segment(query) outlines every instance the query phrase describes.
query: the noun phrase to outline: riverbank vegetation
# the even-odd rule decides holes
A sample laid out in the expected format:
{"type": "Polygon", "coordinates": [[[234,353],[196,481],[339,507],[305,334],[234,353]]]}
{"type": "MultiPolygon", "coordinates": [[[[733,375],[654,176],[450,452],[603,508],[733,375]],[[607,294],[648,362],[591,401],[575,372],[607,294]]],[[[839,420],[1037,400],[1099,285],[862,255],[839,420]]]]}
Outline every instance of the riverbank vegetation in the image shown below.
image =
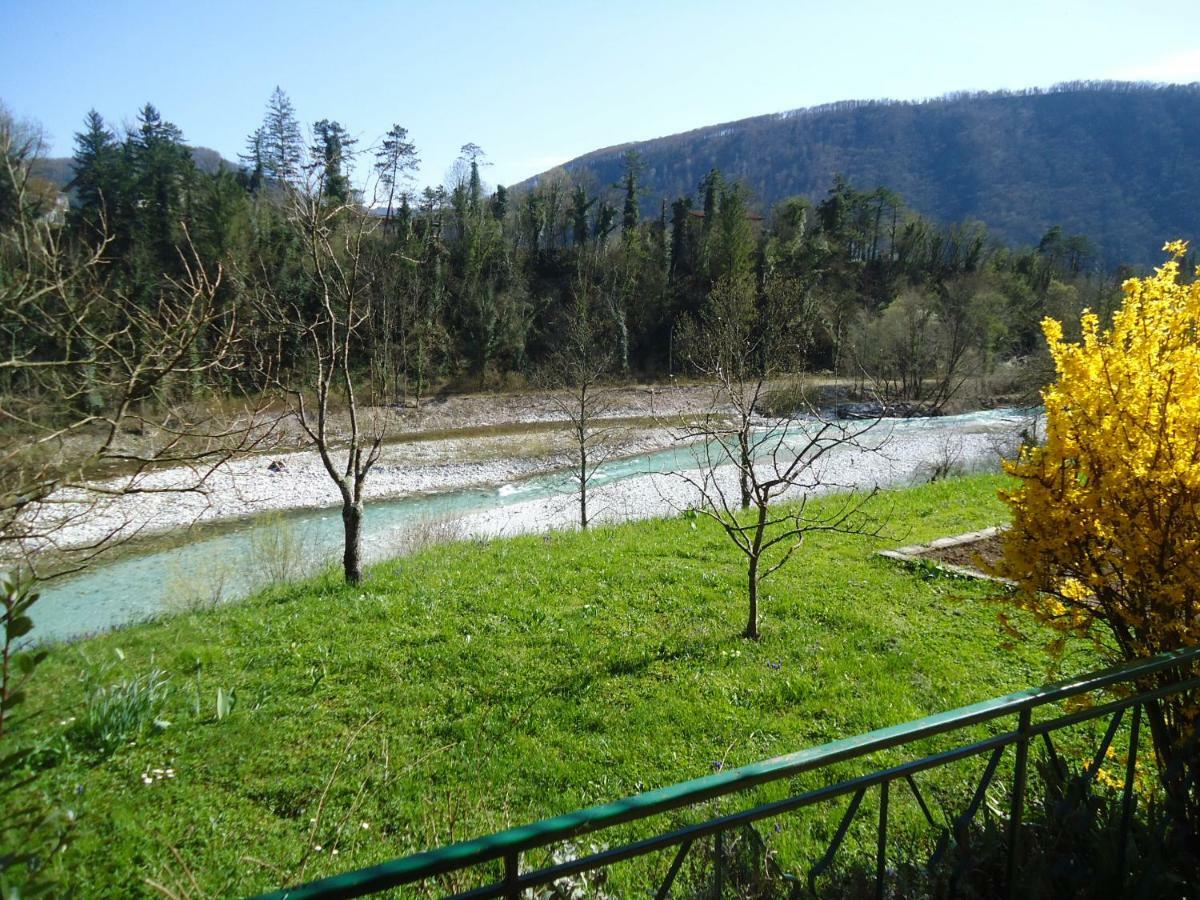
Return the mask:
{"type": "MultiPolygon", "coordinates": [[[[31,703],[46,712],[12,737],[35,749],[38,791],[75,811],[71,840],[44,872],[57,891],[82,896],[121,891],[240,894],[367,864],[944,709],[1046,680],[1050,658],[1031,642],[996,653],[1005,638],[988,598],[994,587],[880,561],[863,538],[814,533],[803,558],[770,581],[762,641],[743,641],[744,570],[716,524],[701,519],[677,518],[531,537],[442,545],[372,570],[361,587],[330,577],[270,591],[243,603],[131,628],[54,649],[30,689],[31,703]]],[[[896,542],[911,542],[1001,523],[1000,476],[972,476],[879,495],[896,542]]],[[[782,860],[812,863],[841,812],[831,809],[795,817],[768,838],[782,860]]],[[[972,773],[943,770],[932,795],[955,806],[972,773]]],[[[915,819],[902,811],[900,847],[922,845],[915,819]]],[[[1086,650],[1064,661],[1072,671],[1089,669],[1095,658],[1086,650]]]]}

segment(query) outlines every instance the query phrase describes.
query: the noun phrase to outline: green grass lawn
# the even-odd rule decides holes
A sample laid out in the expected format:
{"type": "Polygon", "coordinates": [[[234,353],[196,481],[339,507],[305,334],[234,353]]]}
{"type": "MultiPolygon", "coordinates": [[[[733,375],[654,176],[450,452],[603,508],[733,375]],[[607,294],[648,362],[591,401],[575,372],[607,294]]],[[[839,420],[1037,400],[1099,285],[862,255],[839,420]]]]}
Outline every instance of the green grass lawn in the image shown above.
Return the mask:
{"type": "MultiPolygon", "coordinates": [[[[365,586],[350,589],[332,577],[269,592],[243,603],[127,629],[57,649],[38,673],[31,700],[48,711],[19,736],[45,745],[39,787],[78,811],[73,839],[51,866],[56,892],[75,896],[152,893],[152,881],[179,895],[240,895],[354,868],[704,774],[979,700],[1045,681],[1050,663],[1037,646],[1003,650],[991,587],[878,560],[871,551],[1004,522],[998,476],[973,476],[880,495],[875,508],[892,511],[888,541],[817,534],[766,587],[760,643],[740,638],[745,616],[742,561],[721,533],[706,521],[661,520],[569,533],[449,545],[373,569],[365,586]],[[145,675],[157,668],[168,677],[159,717],[170,726],[146,729],[105,756],[66,738],[83,716],[87,687],[145,675]],[[235,691],[233,712],[216,717],[217,689],[235,691]]],[[[782,858],[811,854],[841,814],[832,809],[794,815],[770,836],[782,858]]],[[[948,796],[965,789],[966,772],[934,785],[948,796]]],[[[644,864],[661,873],[660,857],[644,864]]]]}

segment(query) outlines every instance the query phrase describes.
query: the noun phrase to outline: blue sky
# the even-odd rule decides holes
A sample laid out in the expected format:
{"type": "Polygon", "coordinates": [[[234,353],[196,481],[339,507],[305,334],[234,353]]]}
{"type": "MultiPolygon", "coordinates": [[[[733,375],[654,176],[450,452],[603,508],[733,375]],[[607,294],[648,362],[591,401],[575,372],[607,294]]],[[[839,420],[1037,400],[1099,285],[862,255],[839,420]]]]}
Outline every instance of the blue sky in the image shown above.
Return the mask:
{"type": "Polygon", "coordinates": [[[369,145],[395,122],[406,126],[422,154],[421,182],[441,182],[462,143],[481,144],[493,165],[483,174],[490,183],[511,183],[592,149],[754,115],[845,99],[930,97],[951,91],[1042,86],[1065,80],[1107,78],[1187,82],[1200,80],[1200,32],[1154,4],[1100,0],[933,2],[642,2],[340,2],[191,0],[56,2],[52,0],[0,0],[0,98],[16,115],[38,119],[51,135],[53,154],[67,155],[86,110],[95,106],[111,124],[131,123],[140,104],[150,100],[196,144],[213,147],[232,160],[261,119],[266,100],[277,83],[291,96],[302,122],[336,118],[369,145]]]}

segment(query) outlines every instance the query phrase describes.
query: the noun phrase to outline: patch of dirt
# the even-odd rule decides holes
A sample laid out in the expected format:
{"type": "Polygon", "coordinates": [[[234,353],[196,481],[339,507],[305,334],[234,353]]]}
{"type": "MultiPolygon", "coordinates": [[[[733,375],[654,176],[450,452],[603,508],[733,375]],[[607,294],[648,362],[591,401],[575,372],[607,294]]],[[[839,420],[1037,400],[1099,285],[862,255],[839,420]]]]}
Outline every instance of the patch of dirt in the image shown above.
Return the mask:
{"type": "Polygon", "coordinates": [[[988,574],[1003,556],[1002,535],[992,535],[972,542],[941,548],[931,548],[920,553],[919,556],[940,562],[979,570],[988,574]]]}

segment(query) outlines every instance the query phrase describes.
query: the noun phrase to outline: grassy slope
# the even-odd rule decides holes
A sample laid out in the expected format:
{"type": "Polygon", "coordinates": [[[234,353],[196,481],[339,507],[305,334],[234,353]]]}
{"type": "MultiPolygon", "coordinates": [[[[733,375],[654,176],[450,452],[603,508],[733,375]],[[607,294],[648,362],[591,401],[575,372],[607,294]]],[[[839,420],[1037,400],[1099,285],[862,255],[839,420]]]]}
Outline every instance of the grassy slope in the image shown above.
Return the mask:
{"type": "MultiPolygon", "coordinates": [[[[54,869],[73,894],[135,891],[149,879],[229,896],[355,867],[713,771],[714,761],[735,766],[1044,681],[1047,661],[1036,649],[999,652],[1002,637],[984,587],[902,568],[873,557],[864,540],[819,534],[768,586],[760,644],[739,639],[744,615],[739,560],[721,534],[707,523],[668,519],[597,530],[447,546],[374,570],[366,587],[352,590],[330,579],[269,593],[240,605],[133,628],[57,650],[39,675],[34,700],[68,711],[81,700],[80,671],[104,666],[109,681],[158,667],[170,672],[173,691],[164,714],[173,724],[94,765],[71,757],[44,772],[43,786],[71,799],[81,814],[77,834],[54,869]],[[236,688],[237,706],[230,718],[215,719],[216,688],[236,688]],[[141,773],[169,766],[178,776],[144,786],[141,773]]],[[[975,476],[884,495],[881,504],[893,507],[890,543],[905,543],[997,523],[1005,518],[994,476],[975,476]]],[[[783,832],[781,847],[805,850],[828,829],[828,815],[815,826],[783,832]]],[[[39,725],[48,741],[63,728],[48,716],[39,725]]]]}

